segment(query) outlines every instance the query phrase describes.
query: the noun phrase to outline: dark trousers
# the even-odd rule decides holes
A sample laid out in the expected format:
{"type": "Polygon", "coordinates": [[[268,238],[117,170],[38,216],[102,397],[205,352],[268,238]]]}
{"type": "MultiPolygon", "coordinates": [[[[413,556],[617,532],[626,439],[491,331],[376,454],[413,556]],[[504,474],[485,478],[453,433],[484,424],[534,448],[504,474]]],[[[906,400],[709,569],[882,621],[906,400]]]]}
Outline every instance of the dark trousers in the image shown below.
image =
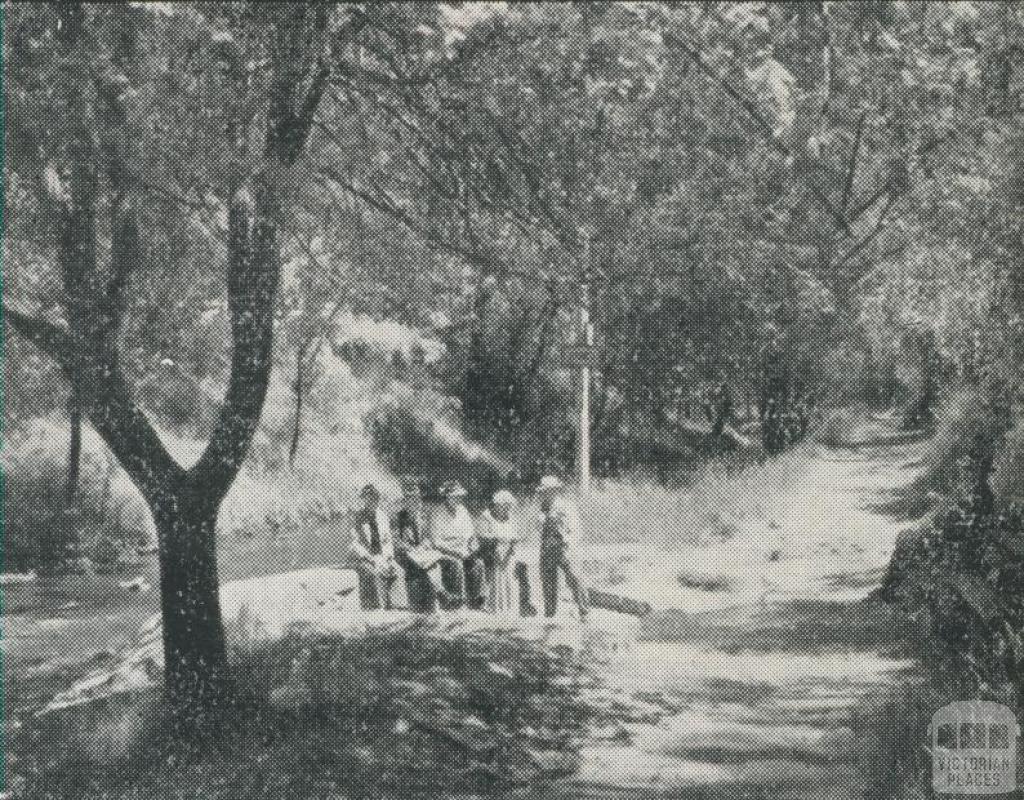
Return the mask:
{"type": "Polygon", "coordinates": [[[587,614],[587,593],[570,556],[560,543],[542,545],[540,556],[540,576],[546,617],[554,616],[558,603],[559,581],[559,571],[564,573],[567,585],[580,612],[581,616],[587,614]]]}
{"type": "Polygon", "coordinates": [[[404,571],[409,610],[428,614],[436,609],[436,601],[434,589],[429,574],[404,554],[400,552],[395,558],[404,571]]]}
{"type": "Polygon", "coordinates": [[[361,565],[357,570],[361,608],[364,610],[391,609],[392,604],[391,597],[391,592],[395,579],[394,572],[387,572],[383,574],[379,574],[373,569],[367,566],[361,565]]]}
{"type": "Polygon", "coordinates": [[[464,599],[467,604],[472,607],[482,607],[485,600],[485,569],[482,560],[474,555],[464,559],[445,558],[440,562],[442,582],[446,589],[453,594],[464,599]]]}
{"type": "Polygon", "coordinates": [[[531,585],[527,566],[523,562],[516,563],[515,573],[519,589],[519,610],[520,616],[527,617],[531,617],[536,616],[537,612],[531,601],[531,585]]]}

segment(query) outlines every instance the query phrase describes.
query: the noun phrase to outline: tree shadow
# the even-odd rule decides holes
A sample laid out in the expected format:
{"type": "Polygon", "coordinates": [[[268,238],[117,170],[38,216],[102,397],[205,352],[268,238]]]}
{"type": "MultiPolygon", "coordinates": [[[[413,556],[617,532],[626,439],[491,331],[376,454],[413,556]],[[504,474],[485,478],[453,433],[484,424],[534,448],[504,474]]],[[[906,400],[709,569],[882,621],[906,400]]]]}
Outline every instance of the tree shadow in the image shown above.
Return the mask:
{"type": "Polygon", "coordinates": [[[642,640],[692,642],[709,645],[728,653],[748,651],[805,654],[847,653],[853,650],[876,650],[894,656],[904,655],[907,651],[906,641],[913,638],[916,628],[884,603],[872,600],[844,602],[812,599],[793,599],[753,608],[737,607],[693,615],[680,610],[660,610],[644,621],[640,636],[642,640]]]}

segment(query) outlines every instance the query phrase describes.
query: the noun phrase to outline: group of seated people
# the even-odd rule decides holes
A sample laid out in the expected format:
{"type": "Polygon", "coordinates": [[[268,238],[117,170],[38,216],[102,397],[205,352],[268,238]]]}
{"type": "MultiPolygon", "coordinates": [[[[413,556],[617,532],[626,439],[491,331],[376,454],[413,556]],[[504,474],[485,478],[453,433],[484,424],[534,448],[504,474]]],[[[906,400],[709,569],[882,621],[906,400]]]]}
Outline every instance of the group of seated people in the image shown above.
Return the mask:
{"type": "MultiPolygon", "coordinates": [[[[356,559],[362,608],[392,608],[392,590],[400,576],[404,577],[409,609],[424,612],[460,608],[485,609],[504,616],[533,616],[537,613],[530,599],[529,567],[517,558],[516,548],[523,534],[515,497],[508,489],[495,492],[488,507],[475,521],[466,507],[467,490],[455,481],[441,487],[442,505],[427,512],[418,479],[404,479],[401,507],[393,519],[383,510],[381,492],[371,483],[360,492],[363,505],[354,518],[352,549],[356,559]]],[[[537,489],[541,512],[536,523],[540,538],[539,566],[545,616],[554,616],[558,601],[559,573],[564,574],[582,620],[587,616],[587,595],[574,562],[578,535],[578,515],[562,491],[565,487],[556,476],[544,476],[537,489]]]]}

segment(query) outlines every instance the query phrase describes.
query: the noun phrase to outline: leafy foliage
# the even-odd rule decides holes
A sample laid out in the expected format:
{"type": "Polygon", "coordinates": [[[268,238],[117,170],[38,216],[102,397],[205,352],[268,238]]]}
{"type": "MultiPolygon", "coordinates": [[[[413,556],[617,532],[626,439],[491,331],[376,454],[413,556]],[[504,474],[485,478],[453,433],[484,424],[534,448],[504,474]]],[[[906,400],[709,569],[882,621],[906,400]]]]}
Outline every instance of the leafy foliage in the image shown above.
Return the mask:
{"type": "Polygon", "coordinates": [[[992,507],[991,493],[977,487],[942,512],[926,532],[896,556],[882,596],[898,604],[913,615],[925,614],[939,649],[938,656],[951,667],[948,674],[964,697],[971,696],[1018,704],[1024,691],[1024,641],[1020,632],[1024,629],[1024,509],[1016,505],[998,511],[992,507]]]}

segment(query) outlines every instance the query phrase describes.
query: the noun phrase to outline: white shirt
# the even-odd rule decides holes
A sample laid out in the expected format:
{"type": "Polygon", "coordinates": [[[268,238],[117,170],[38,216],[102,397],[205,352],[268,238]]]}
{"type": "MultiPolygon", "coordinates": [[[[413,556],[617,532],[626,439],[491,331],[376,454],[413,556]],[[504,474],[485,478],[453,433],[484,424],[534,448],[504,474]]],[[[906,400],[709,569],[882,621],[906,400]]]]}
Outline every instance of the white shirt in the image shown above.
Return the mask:
{"type": "Polygon", "coordinates": [[[552,502],[548,512],[542,511],[538,516],[538,526],[542,544],[550,535],[551,531],[548,526],[554,529],[564,546],[568,549],[573,549],[578,545],[580,525],[577,511],[572,502],[563,497],[555,497],[552,502]],[[545,536],[545,529],[549,529],[549,536],[545,536]]]}
{"type": "Polygon", "coordinates": [[[446,507],[442,507],[434,512],[431,517],[431,532],[435,547],[449,554],[456,555],[465,559],[477,549],[477,545],[473,521],[466,507],[459,505],[454,513],[446,507]]]}
{"type": "Polygon", "coordinates": [[[481,521],[481,537],[496,540],[506,543],[514,543],[521,539],[519,528],[515,515],[510,514],[507,520],[501,521],[492,515],[490,508],[483,513],[481,521]]]}

